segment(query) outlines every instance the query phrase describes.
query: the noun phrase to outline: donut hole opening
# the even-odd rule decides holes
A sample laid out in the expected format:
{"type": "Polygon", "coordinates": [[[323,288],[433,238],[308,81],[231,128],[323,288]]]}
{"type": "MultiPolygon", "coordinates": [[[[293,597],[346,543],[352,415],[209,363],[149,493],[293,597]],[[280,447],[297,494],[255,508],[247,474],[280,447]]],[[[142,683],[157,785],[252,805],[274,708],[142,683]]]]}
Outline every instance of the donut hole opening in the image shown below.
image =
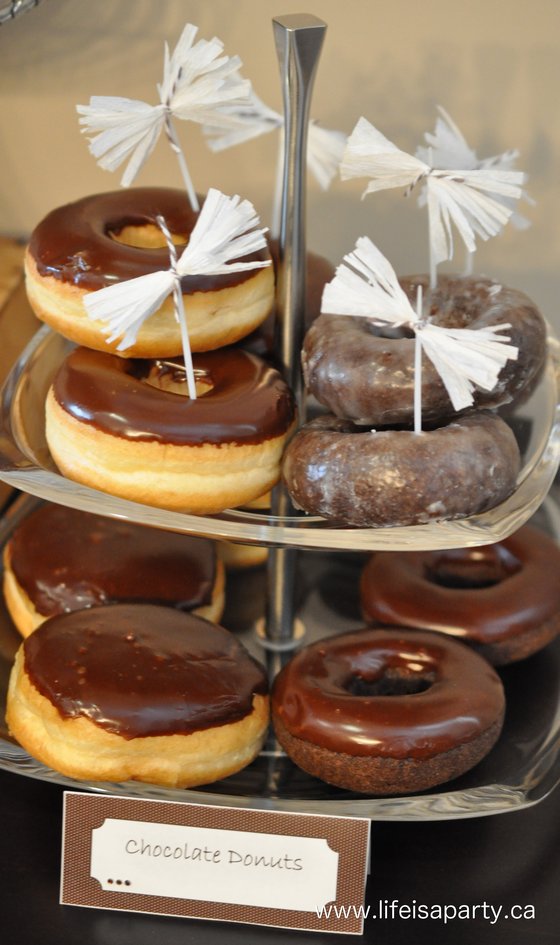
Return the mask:
{"type": "MultiPolygon", "coordinates": [[[[186,371],[183,364],[170,360],[157,359],[153,363],[149,372],[144,379],[146,384],[158,390],[188,397],[188,389],[186,371]]],[[[214,387],[211,377],[207,372],[195,368],[194,372],[197,397],[202,397],[211,392],[214,387]]]]}
{"type": "MultiPolygon", "coordinates": [[[[121,227],[108,230],[108,234],[112,240],[121,243],[125,245],[142,249],[153,249],[166,248],[167,244],[164,236],[161,230],[156,224],[150,223],[144,224],[127,224],[121,227]]],[[[181,234],[171,234],[172,242],[178,246],[184,246],[188,241],[187,237],[181,234]]]]}
{"type": "Polygon", "coordinates": [[[512,553],[502,546],[493,546],[465,550],[447,551],[435,556],[425,569],[425,578],[430,582],[439,586],[451,589],[477,590],[495,586],[521,570],[522,564],[512,553]]]}
{"type": "Polygon", "coordinates": [[[388,668],[382,674],[371,680],[358,674],[354,674],[349,678],[344,686],[345,691],[353,696],[364,697],[414,695],[427,691],[436,680],[436,672],[426,669],[421,672],[410,673],[388,668]]]}
{"type": "Polygon", "coordinates": [[[365,326],[367,331],[377,337],[396,340],[411,339],[415,338],[414,331],[409,326],[393,326],[387,325],[385,326],[376,324],[366,319],[365,326]]]}

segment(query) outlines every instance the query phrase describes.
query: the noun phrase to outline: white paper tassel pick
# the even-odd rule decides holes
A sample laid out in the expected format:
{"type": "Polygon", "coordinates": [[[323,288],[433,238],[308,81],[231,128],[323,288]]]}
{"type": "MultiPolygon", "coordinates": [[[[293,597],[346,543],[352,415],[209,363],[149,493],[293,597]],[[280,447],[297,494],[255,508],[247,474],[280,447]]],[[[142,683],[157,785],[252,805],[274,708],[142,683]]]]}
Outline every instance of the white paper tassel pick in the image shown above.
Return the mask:
{"type": "Polygon", "coordinates": [[[90,150],[102,168],[113,171],[127,161],[121,181],[122,186],[130,186],[151,153],[164,128],[171,146],[178,158],[185,185],[194,211],[199,209],[197,198],[177,136],[173,123],[174,118],[193,121],[202,124],[210,121],[223,128],[231,127],[231,122],[220,108],[247,102],[250,92],[250,83],[239,75],[240,61],[238,57],[222,56],[223,44],[219,39],[194,41],[197,31],[195,26],[187,23],[172,55],[165,44],[163,79],[157,87],[160,101],[155,105],[120,97],[93,96],[87,106],[77,105],[83,132],[90,136],[90,150]]]}
{"type": "MultiPolygon", "coordinates": [[[[442,107],[438,106],[439,115],[436,121],[434,132],[424,134],[426,146],[419,146],[416,150],[416,157],[435,168],[444,169],[464,169],[471,170],[492,168],[512,171],[519,156],[519,150],[513,149],[481,160],[469,145],[457,125],[442,107]]],[[[510,220],[512,225],[520,230],[528,228],[531,224],[528,219],[515,210],[516,198],[503,198],[504,202],[511,206],[512,212],[510,220]]],[[[466,274],[471,274],[473,267],[473,253],[468,251],[467,256],[466,274]]],[[[521,199],[534,206],[534,200],[522,189],[521,199]]],[[[424,188],[418,202],[421,206],[426,204],[426,194],[424,188]]],[[[523,184],[527,179],[527,175],[523,173],[523,184]]]]}
{"type": "MultiPolygon", "coordinates": [[[[416,361],[417,366],[421,348],[433,364],[441,378],[455,410],[459,411],[472,405],[475,387],[490,391],[496,386],[500,371],[508,360],[517,360],[518,350],[509,343],[509,336],[500,334],[512,326],[507,323],[480,329],[443,328],[433,324],[422,313],[422,300],[420,292],[415,310],[400,285],[393,269],[388,261],[367,237],[360,237],[355,248],[338,268],[332,281],[325,286],[321,309],[322,313],[366,317],[378,325],[405,326],[414,331],[417,340],[416,361]]],[[[415,431],[421,430],[420,384],[415,379],[415,431]]]]}
{"type": "Polygon", "coordinates": [[[210,189],[187,245],[179,258],[166,224],[161,216],[156,220],[165,236],[170,255],[170,268],[111,285],[86,295],[84,301],[87,313],[93,319],[105,322],[109,342],[121,339],[116,350],[125,350],[134,344],[142,324],[156,311],[170,294],[174,293],[176,318],[180,324],[190,398],[195,398],[194,378],[181,289],[181,278],[188,275],[221,274],[270,266],[270,260],[239,261],[243,257],[266,247],[265,230],[260,228],[257,214],[252,204],[238,196],[229,197],[214,189],[210,189]]]}
{"type": "Polygon", "coordinates": [[[344,180],[356,177],[370,177],[364,194],[403,186],[409,194],[418,183],[425,183],[429,218],[430,280],[431,287],[436,286],[436,265],[453,257],[453,227],[455,227],[469,252],[476,250],[476,237],[486,240],[500,232],[513,213],[512,201],[520,199],[524,177],[522,172],[490,167],[471,169],[441,169],[400,150],[362,116],[348,140],[341,167],[341,175],[344,180]]]}

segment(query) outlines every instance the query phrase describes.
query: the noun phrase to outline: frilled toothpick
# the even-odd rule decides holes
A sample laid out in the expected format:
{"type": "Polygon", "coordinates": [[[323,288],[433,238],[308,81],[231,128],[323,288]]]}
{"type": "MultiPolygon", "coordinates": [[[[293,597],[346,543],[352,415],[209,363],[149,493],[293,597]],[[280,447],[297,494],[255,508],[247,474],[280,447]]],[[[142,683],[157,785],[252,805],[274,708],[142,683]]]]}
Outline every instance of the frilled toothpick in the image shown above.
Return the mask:
{"type": "MultiPolygon", "coordinates": [[[[282,115],[270,108],[253,92],[249,104],[228,106],[222,110],[235,124],[229,130],[211,122],[204,126],[203,131],[207,137],[209,146],[214,152],[218,152],[276,130],[280,132],[278,146],[278,153],[271,228],[271,233],[274,237],[279,235],[283,174],[283,156],[284,146],[283,135],[284,119],[282,115]]],[[[338,170],[346,142],[346,135],[341,132],[324,128],[312,120],[309,124],[308,135],[307,162],[309,169],[323,190],[327,190],[338,170]]]]}
{"type": "Polygon", "coordinates": [[[223,129],[233,126],[231,121],[221,107],[247,103],[251,88],[249,81],[242,79],[238,72],[242,61],[237,57],[222,56],[223,43],[216,38],[194,42],[197,31],[195,26],[187,23],[172,55],[165,43],[163,79],[157,86],[160,102],[156,105],[121,97],[93,96],[87,106],[77,105],[83,132],[90,136],[90,150],[103,169],[114,171],[124,162],[128,161],[121,182],[122,186],[127,187],[132,183],[154,148],[163,129],[178,160],[191,205],[194,211],[199,211],[199,204],[172,119],[188,120],[203,124],[211,121],[223,129]]]}
{"type": "MultiPolygon", "coordinates": [[[[439,115],[436,120],[434,131],[425,133],[426,146],[418,146],[415,153],[417,158],[435,168],[444,169],[461,169],[472,170],[493,168],[503,170],[513,170],[520,153],[517,149],[512,149],[484,159],[479,159],[475,150],[471,148],[457,125],[443,107],[438,106],[439,115]]],[[[519,229],[525,229],[530,226],[530,221],[514,209],[514,199],[510,203],[513,211],[510,219],[512,225],[519,229]]],[[[472,274],[474,253],[467,251],[466,275],[472,274]]],[[[535,203],[523,189],[520,197],[530,204],[535,203]]],[[[426,204],[426,195],[423,191],[419,201],[420,205],[426,204]]],[[[523,173],[523,184],[527,179],[527,175],[523,173]]],[[[504,198],[505,203],[509,198],[504,198]]]]}
{"type": "Polygon", "coordinates": [[[434,288],[437,281],[437,265],[453,257],[453,237],[452,224],[456,227],[468,251],[473,252],[476,248],[476,237],[486,240],[500,232],[513,213],[513,201],[520,199],[524,177],[522,172],[490,167],[473,169],[461,168],[441,169],[400,150],[362,116],[348,140],[341,167],[341,175],[344,180],[356,177],[371,178],[363,195],[381,190],[404,187],[408,195],[417,184],[425,183],[429,225],[430,269],[430,287],[434,288]]]}
{"type": "Polygon", "coordinates": [[[195,381],[181,286],[181,278],[188,275],[214,275],[270,266],[270,260],[252,260],[244,262],[237,260],[266,247],[265,229],[259,228],[259,220],[252,203],[237,196],[230,197],[210,188],[187,245],[179,257],[164,219],[160,216],[156,220],[165,237],[170,256],[170,269],[155,272],[106,287],[85,296],[84,302],[88,316],[106,323],[105,332],[110,343],[120,339],[117,350],[124,351],[135,343],[139,331],[144,322],[157,311],[168,296],[173,292],[175,304],[175,316],[180,325],[189,397],[196,400],[195,381]]]}
{"type": "Polygon", "coordinates": [[[445,328],[435,325],[423,314],[421,286],[416,299],[416,311],[412,306],[389,262],[367,237],[360,237],[353,252],[344,257],[344,261],[337,269],[333,280],[325,286],[321,309],[322,313],[364,317],[370,319],[375,325],[406,326],[414,332],[416,341],[415,361],[414,432],[421,432],[421,350],[425,352],[439,374],[455,410],[460,411],[472,405],[475,387],[491,392],[496,385],[500,371],[508,360],[517,360],[518,349],[509,343],[509,337],[501,334],[512,326],[508,323],[477,329],[445,328]]]}

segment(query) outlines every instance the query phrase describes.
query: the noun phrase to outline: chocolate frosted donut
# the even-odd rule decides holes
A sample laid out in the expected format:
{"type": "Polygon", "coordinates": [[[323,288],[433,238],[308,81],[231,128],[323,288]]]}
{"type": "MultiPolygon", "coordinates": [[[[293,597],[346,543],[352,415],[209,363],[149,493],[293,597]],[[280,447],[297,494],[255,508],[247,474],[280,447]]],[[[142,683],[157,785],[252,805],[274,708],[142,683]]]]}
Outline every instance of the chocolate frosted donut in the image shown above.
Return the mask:
{"type": "Polygon", "coordinates": [[[16,529],[4,549],[4,593],[10,614],[19,631],[26,636],[48,617],[89,607],[123,602],[160,604],[191,612],[210,620],[219,621],[224,606],[224,579],[223,566],[211,541],[110,519],[48,503],[32,511],[16,529]]]}
{"type": "Polygon", "coordinates": [[[278,371],[255,356],[234,348],[194,356],[195,375],[202,389],[196,400],[188,399],[182,363],[124,359],[79,347],[68,356],[57,373],[47,399],[46,434],[49,448],[60,469],[70,478],[109,493],[160,507],[207,514],[243,504],[266,493],[279,479],[282,447],[295,416],[293,396],[278,371]]]}
{"type": "Polygon", "coordinates": [[[85,610],[50,618],[25,640],[17,654],[8,692],[7,721],[12,734],[35,758],[71,777],[116,781],[134,779],[172,786],[192,786],[220,778],[240,769],[256,756],[266,731],[268,716],[267,684],[264,669],[253,660],[232,634],[220,627],[171,608],[146,605],[116,605],[85,610]]]}
{"type": "Polygon", "coordinates": [[[505,703],[501,680],[485,660],[461,644],[437,634],[400,629],[395,631],[363,630],[321,640],[299,651],[276,678],[272,694],[273,721],[278,739],[292,760],[307,772],[337,786],[359,792],[378,794],[397,794],[423,790],[462,774],[480,761],[492,747],[501,732],[505,703]]]}
{"type": "Polygon", "coordinates": [[[376,624],[416,627],[448,634],[474,646],[483,656],[497,666],[525,658],[548,644],[560,631],[560,550],[553,540],[534,527],[525,526],[502,542],[486,546],[437,552],[378,553],[370,559],[363,572],[361,582],[361,600],[365,619],[376,624]]]}
{"type": "MultiPolygon", "coordinates": [[[[336,416],[375,426],[411,425],[413,417],[414,363],[414,340],[396,328],[390,331],[375,326],[367,318],[330,315],[321,315],[307,333],[303,351],[303,367],[306,384],[312,394],[336,416]]],[[[427,276],[404,277],[400,282],[411,303],[415,304],[417,285],[424,287],[424,307],[433,324],[449,328],[467,328],[476,329],[509,322],[507,334],[518,349],[517,361],[508,361],[500,373],[496,387],[491,391],[477,390],[474,395],[475,407],[491,407],[509,403],[518,399],[538,374],[544,362],[546,350],[546,326],[538,310],[528,297],[521,292],[501,286],[487,279],[439,275],[436,290],[429,290],[427,276]]],[[[455,412],[442,381],[430,360],[424,356],[422,366],[422,415],[425,423],[452,416],[455,412]]]]}
{"type": "MultiPolygon", "coordinates": [[[[26,256],[27,291],[30,303],[37,316],[69,339],[101,351],[115,351],[119,340],[109,344],[102,324],[89,318],[83,304],[84,294],[115,283],[169,268],[169,254],[163,237],[155,221],[161,214],[179,243],[187,242],[198,217],[191,207],[185,191],[152,187],[127,189],[90,196],[52,211],[33,231],[26,256]]],[[[263,268],[216,275],[185,276],[181,281],[188,315],[190,345],[193,351],[205,351],[233,343],[257,328],[265,319],[273,304],[274,276],[271,265],[263,268]]],[[[175,318],[173,299],[168,298],[140,329],[136,343],[121,354],[127,357],[168,357],[182,354],[180,327],[175,318]]],[[[268,252],[264,250],[244,257],[244,261],[270,259],[268,252]]]]}
{"type": "Polygon", "coordinates": [[[319,417],[299,430],[287,448],[283,466],[283,477],[293,502],[305,511],[351,525],[366,526],[413,525],[465,517],[492,508],[514,491],[520,464],[519,452],[513,433],[501,419],[492,413],[482,411],[458,419],[445,426],[417,434],[410,431],[384,431],[358,430],[352,423],[329,416],[319,417]]]}

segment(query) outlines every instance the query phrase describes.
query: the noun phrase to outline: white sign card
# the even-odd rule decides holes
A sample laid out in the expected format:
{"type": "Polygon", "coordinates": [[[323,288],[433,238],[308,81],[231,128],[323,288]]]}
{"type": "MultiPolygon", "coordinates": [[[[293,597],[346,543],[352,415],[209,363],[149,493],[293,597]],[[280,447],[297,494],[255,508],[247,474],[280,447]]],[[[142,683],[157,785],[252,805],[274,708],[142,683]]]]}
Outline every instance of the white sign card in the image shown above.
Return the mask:
{"type": "Polygon", "coordinates": [[[60,901],[64,904],[267,925],[274,927],[361,934],[363,925],[363,900],[369,853],[369,820],[362,819],[232,808],[66,791],[64,801],[63,854],[60,901]]]}

